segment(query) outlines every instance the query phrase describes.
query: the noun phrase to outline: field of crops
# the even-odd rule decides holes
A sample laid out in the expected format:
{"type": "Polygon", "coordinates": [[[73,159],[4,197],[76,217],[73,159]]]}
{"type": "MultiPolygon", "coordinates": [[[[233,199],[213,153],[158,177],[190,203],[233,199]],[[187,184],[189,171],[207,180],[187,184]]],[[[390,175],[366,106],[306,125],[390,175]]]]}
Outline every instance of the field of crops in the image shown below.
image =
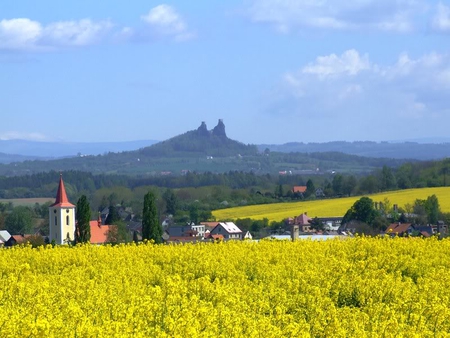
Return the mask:
{"type": "Polygon", "coordinates": [[[37,203],[39,204],[43,204],[50,201],[54,203],[54,198],[19,198],[17,199],[0,199],[0,203],[7,203],[11,202],[15,206],[33,206],[37,203]]]}
{"type": "Polygon", "coordinates": [[[238,242],[156,246],[152,244],[111,246],[50,247],[34,249],[18,247],[0,250],[0,332],[2,337],[112,337],[123,336],[146,337],[403,337],[440,337],[450,332],[450,240],[410,238],[356,238],[344,240],[313,241],[307,240],[295,242],[282,241],[238,242]]]}
{"type": "MultiPolygon", "coordinates": [[[[228,220],[242,218],[262,219],[267,218],[271,221],[280,221],[286,218],[297,216],[305,212],[311,217],[324,217],[343,216],[345,213],[359,197],[351,197],[347,198],[342,198],[300,202],[277,203],[275,204],[257,205],[223,209],[212,211],[217,220],[228,220]]],[[[427,188],[402,190],[369,195],[370,198],[375,201],[382,201],[387,197],[392,204],[396,204],[401,207],[408,203],[413,204],[416,199],[424,199],[434,194],[438,197],[442,212],[450,212],[450,187],[439,187],[437,188],[427,188]]]]}

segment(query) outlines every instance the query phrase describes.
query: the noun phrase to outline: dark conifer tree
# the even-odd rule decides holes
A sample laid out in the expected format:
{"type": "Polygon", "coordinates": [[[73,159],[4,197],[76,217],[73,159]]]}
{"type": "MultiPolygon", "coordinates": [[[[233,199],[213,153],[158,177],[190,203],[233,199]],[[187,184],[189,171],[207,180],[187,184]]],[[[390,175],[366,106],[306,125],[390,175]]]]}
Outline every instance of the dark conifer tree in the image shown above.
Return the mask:
{"type": "Polygon", "coordinates": [[[152,240],[156,243],[162,243],[162,228],[160,224],[155,201],[155,197],[152,192],[148,192],[144,198],[144,204],[142,216],[142,239],[152,240]]]}
{"type": "Polygon", "coordinates": [[[83,195],[77,200],[76,213],[76,224],[75,239],[75,243],[89,243],[91,235],[90,230],[90,226],[91,212],[89,203],[85,195],[83,195]]]}
{"type": "Polygon", "coordinates": [[[119,221],[121,220],[121,219],[116,207],[112,205],[110,205],[109,208],[108,216],[106,217],[105,224],[107,225],[111,225],[115,224],[119,221]]]}

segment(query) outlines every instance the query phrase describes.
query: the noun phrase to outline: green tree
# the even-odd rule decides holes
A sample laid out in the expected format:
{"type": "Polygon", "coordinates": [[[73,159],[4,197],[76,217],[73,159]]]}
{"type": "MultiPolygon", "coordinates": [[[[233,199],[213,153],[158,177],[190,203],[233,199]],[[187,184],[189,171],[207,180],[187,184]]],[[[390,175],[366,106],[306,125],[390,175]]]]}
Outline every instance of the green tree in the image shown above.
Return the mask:
{"type": "Polygon", "coordinates": [[[75,239],[75,243],[89,243],[91,235],[90,230],[91,211],[89,203],[86,196],[82,195],[77,201],[76,210],[76,224],[75,239]]]}
{"type": "Polygon", "coordinates": [[[396,182],[395,177],[392,172],[391,168],[385,166],[384,165],[379,175],[379,186],[382,191],[394,189],[398,186],[396,182]]]}
{"type": "Polygon", "coordinates": [[[429,224],[437,224],[440,214],[441,214],[440,209],[438,198],[434,194],[432,195],[427,197],[424,206],[427,213],[427,219],[429,224]]]}
{"type": "Polygon", "coordinates": [[[377,180],[374,176],[370,175],[366,177],[365,177],[360,180],[360,185],[359,183],[360,188],[360,192],[365,193],[374,193],[378,191],[378,184],[377,180]]]}
{"type": "Polygon", "coordinates": [[[305,198],[307,198],[311,196],[314,196],[315,192],[315,186],[312,180],[310,179],[309,178],[306,184],[305,198]]]}
{"type": "Polygon", "coordinates": [[[189,210],[190,221],[196,224],[198,224],[199,220],[199,208],[196,202],[194,202],[194,203],[190,205],[189,210]]]}
{"type": "Polygon", "coordinates": [[[166,190],[162,196],[166,204],[166,213],[168,214],[175,215],[176,212],[178,207],[178,200],[173,190],[171,189],[166,189],[166,190]]]}
{"type": "Polygon", "coordinates": [[[129,240],[129,235],[127,231],[127,227],[125,222],[121,220],[119,220],[114,223],[114,225],[110,226],[107,235],[107,239],[108,243],[115,243],[113,244],[128,242],[129,240]]]}
{"type": "Polygon", "coordinates": [[[346,213],[342,222],[344,224],[354,220],[365,223],[371,225],[374,220],[378,214],[374,207],[373,200],[367,197],[362,197],[354,203],[352,207],[346,213]]]}
{"type": "Polygon", "coordinates": [[[6,216],[5,221],[5,227],[8,232],[12,234],[22,234],[29,233],[32,231],[32,227],[33,217],[32,219],[33,212],[28,207],[22,206],[18,206],[13,208],[11,212],[6,216]]]}
{"type": "Polygon", "coordinates": [[[333,191],[335,195],[339,195],[343,194],[343,187],[344,179],[342,175],[340,174],[336,174],[333,179],[332,181],[332,185],[333,191]]]}
{"type": "Polygon", "coordinates": [[[322,221],[316,217],[310,221],[311,228],[321,231],[324,230],[324,225],[322,221]]]}
{"type": "Polygon", "coordinates": [[[144,197],[144,201],[142,221],[142,236],[143,240],[152,240],[156,243],[162,243],[162,228],[160,224],[156,206],[155,196],[153,192],[149,191],[144,197]]]}
{"type": "Polygon", "coordinates": [[[342,190],[345,195],[350,196],[351,196],[357,185],[357,181],[355,177],[352,175],[347,177],[344,180],[342,190]]]}
{"type": "Polygon", "coordinates": [[[116,207],[114,205],[110,205],[109,208],[108,216],[106,217],[105,224],[108,225],[115,224],[121,220],[121,219],[116,207]]]}
{"type": "Polygon", "coordinates": [[[425,200],[417,199],[416,200],[413,207],[414,221],[417,224],[426,224],[427,222],[427,212],[425,206],[425,200]]]}
{"type": "Polygon", "coordinates": [[[275,196],[280,198],[283,197],[284,193],[283,190],[283,186],[284,185],[280,184],[276,187],[275,192],[275,196]]]}

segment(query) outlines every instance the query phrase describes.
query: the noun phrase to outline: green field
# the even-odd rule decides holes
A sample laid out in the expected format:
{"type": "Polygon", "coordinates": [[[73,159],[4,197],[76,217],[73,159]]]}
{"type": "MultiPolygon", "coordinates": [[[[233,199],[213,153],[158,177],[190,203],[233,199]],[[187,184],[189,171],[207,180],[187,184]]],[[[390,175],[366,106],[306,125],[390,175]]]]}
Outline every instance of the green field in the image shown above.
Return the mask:
{"type": "MultiPolygon", "coordinates": [[[[213,213],[217,220],[226,220],[242,218],[262,219],[267,218],[271,221],[280,221],[286,218],[297,216],[305,212],[311,217],[342,217],[346,212],[361,196],[344,198],[319,200],[313,201],[290,202],[239,207],[216,210],[213,213]]],[[[416,199],[424,199],[434,194],[438,197],[442,212],[450,212],[450,187],[439,187],[437,188],[430,188],[412,189],[387,192],[372,195],[368,195],[373,201],[382,201],[387,197],[392,204],[396,204],[400,207],[404,207],[408,203],[413,204],[416,199]]]]}
{"type": "Polygon", "coordinates": [[[43,204],[50,201],[54,202],[54,198],[19,198],[17,199],[0,199],[0,203],[7,203],[12,202],[14,206],[32,206],[36,204],[36,203],[43,204]]]}

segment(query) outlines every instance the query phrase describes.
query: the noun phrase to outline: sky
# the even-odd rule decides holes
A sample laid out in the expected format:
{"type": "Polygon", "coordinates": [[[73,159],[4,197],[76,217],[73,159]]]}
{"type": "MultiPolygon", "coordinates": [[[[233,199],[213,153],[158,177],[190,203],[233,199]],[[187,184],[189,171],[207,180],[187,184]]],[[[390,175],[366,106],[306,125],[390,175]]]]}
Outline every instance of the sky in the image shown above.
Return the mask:
{"type": "Polygon", "coordinates": [[[0,139],[23,139],[44,141],[97,142],[144,140],[164,140],[198,127],[204,120],[210,130],[223,118],[229,137],[245,143],[260,144],[279,144],[288,142],[377,141],[449,137],[450,121],[450,1],[402,0],[263,0],[193,1],[45,0],[1,0],[0,8],[0,139]]]}

